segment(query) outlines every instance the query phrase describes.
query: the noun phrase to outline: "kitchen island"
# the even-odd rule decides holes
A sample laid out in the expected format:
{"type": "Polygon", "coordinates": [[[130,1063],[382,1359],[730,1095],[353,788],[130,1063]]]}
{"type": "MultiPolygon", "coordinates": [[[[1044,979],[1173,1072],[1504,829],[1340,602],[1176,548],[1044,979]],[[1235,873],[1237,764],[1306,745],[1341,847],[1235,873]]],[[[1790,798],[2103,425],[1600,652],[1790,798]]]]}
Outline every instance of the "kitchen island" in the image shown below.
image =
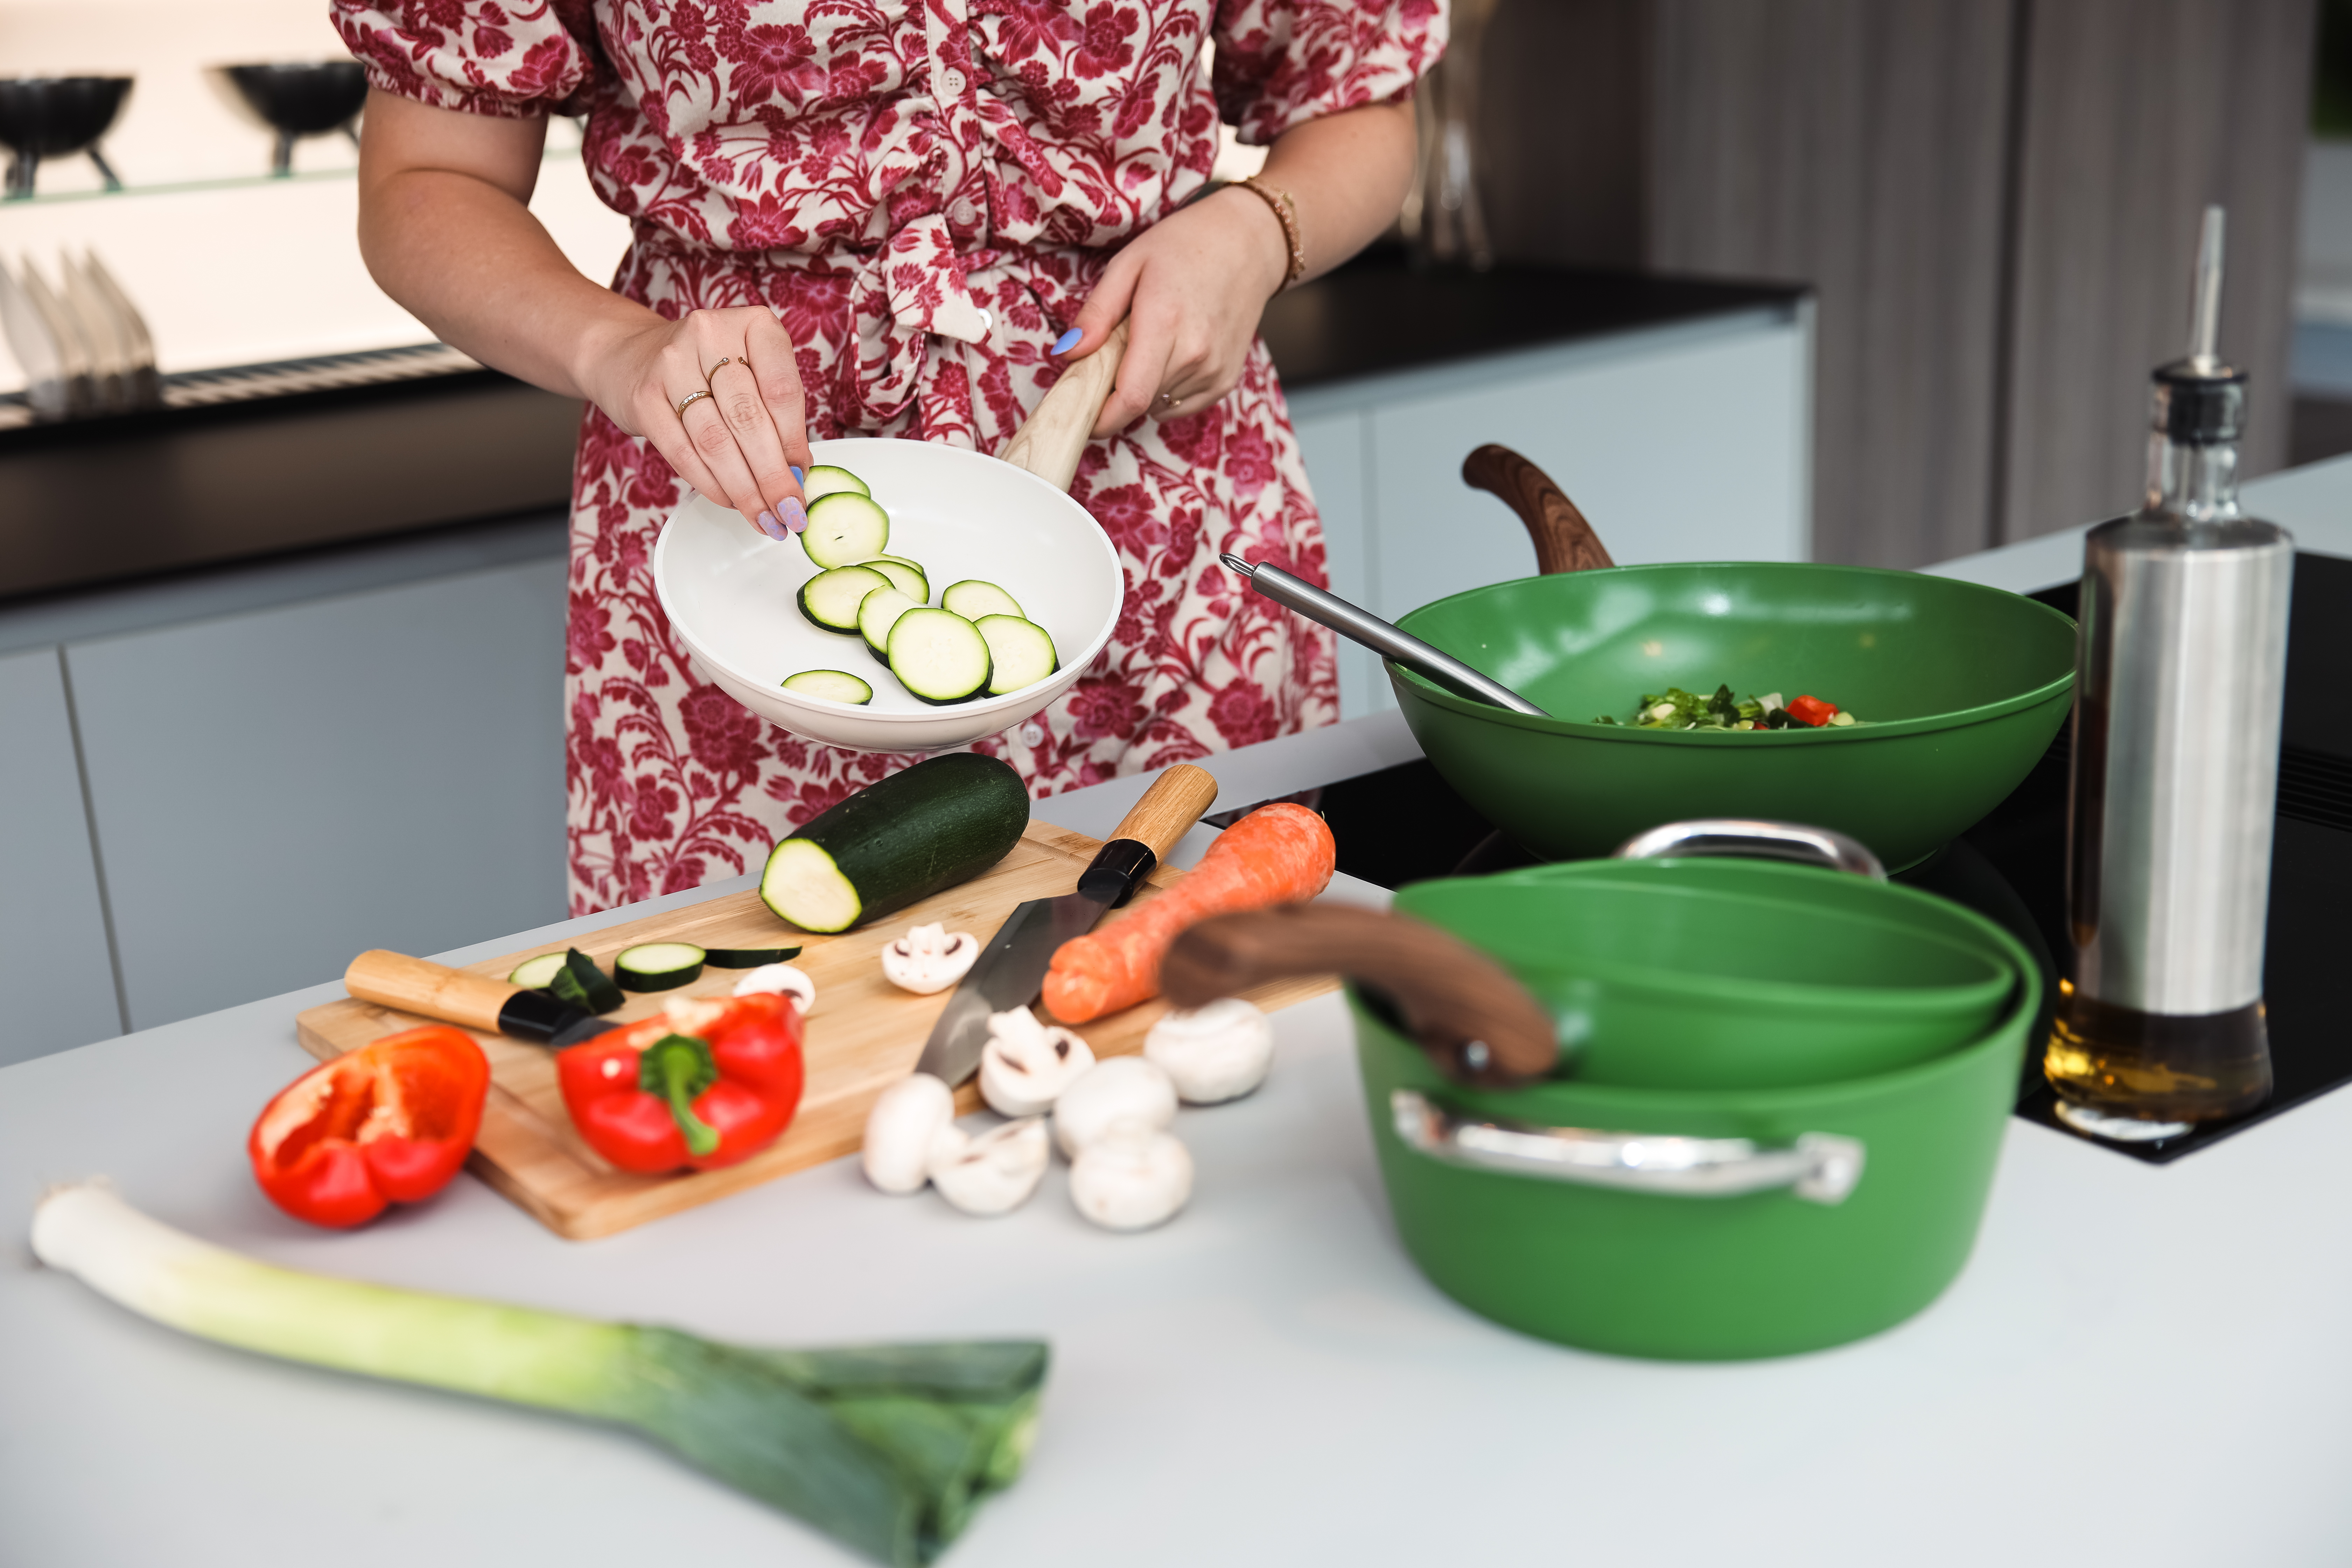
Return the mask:
{"type": "MultiPolygon", "coordinates": [[[[843,1160],[598,1243],[563,1243],[473,1180],[352,1236],[306,1230],[266,1205],[246,1172],[241,1140],[257,1107],[303,1066],[293,1016],[341,994],[327,984],[0,1069],[0,1193],[22,1219],[41,1183],[105,1173],[144,1209],[211,1240],[307,1269],[692,1329],[751,1343],[1037,1335],[1055,1352],[1040,1439],[1021,1483],[987,1506],[950,1563],[1399,1563],[1703,1557],[1768,1564],[2336,1563],[2351,1554],[2352,1344],[2338,1321],[2352,1284],[2352,1189],[2336,1165],[2352,1133],[2352,1095],[2326,1095],[2168,1166],[2150,1166],[2014,1119],[1974,1260],[1940,1301],[1887,1334],[1822,1354],[1728,1365],[1647,1364],[1528,1341],[1457,1308],[1414,1272],[1387,1223],[1341,1004],[1328,995],[1278,1015],[1276,1074],[1251,1100],[1179,1116],[1201,1173],[1191,1208],[1165,1229],[1127,1237],[1091,1230],[1070,1209],[1063,1167],[1028,1206],[1000,1221],[970,1220],[931,1197],[882,1198],[843,1160]]],[[[353,1563],[856,1562],[824,1540],[701,1479],[631,1436],[508,1408],[268,1362],[154,1328],[33,1264],[18,1241],[0,1294],[0,1563],[238,1564],[300,1542],[353,1563]]],[[[1209,760],[1229,807],[1409,761],[1417,753],[1395,714],[1209,760]]],[[[2250,485],[2249,507],[2294,527],[2306,551],[2352,556],[2352,460],[2250,485]]],[[[2080,546],[2061,537],[1949,564],[1950,573],[2021,589],[2064,580],[2080,546]]],[[[1039,816],[1099,835],[1142,788],[1133,778],[1040,805],[1039,816]]],[[[709,897],[738,882],[445,954],[464,963],[709,897]]]]}

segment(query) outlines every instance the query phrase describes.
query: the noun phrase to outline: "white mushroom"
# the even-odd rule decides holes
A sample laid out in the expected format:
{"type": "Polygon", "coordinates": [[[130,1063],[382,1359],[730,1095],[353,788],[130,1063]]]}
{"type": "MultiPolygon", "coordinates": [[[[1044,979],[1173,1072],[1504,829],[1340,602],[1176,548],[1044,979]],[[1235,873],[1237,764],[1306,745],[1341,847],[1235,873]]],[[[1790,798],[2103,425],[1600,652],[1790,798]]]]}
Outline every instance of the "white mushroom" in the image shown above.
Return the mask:
{"type": "Polygon", "coordinates": [[[935,1149],[929,1170],[930,1181],[952,1205],[969,1214],[986,1215],[1004,1214],[1024,1203],[1036,1190],[1050,1162],[1050,1146],[1043,1119],[1032,1117],[1006,1122],[953,1144],[944,1142],[935,1149]]]}
{"type": "Polygon", "coordinates": [[[1008,1117],[1037,1116],[1051,1108],[1067,1085],[1096,1063],[1085,1040],[1068,1029],[1045,1026],[1025,1007],[992,1015],[978,1074],[982,1097],[992,1109],[1008,1117]]]}
{"type": "Polygon", "coordinates": [[[1152,1026],[1144,1042],[1143,1057],[1167,1071],[1180,1098],[1187,1103],[1208,1105],[1234,1100],[1253,1092],[1265,1079],[1273,1058],[1273,1032],[1270,1021],[1259,1008],[1242,998],[1223,998],[1197,1009],[1171,1011],[1152,1026]]]}
{"type": "Polygon", "coordinates": [[[914,1073],[886,1089],[875,1101],[866,1121],[862,1152],[863,1169],[869,1181],[882,1192],[902,1195],[919,1191],[929,1178],[929,1166],[936,1145],[961,1141],[953,1123],[953,1091],[942,1079],[926,1073],[914,1073]]]}
{"type": "Polygon", "coordinates": [[[1099,1061],[1075,1078],[1053,1106],[1055,1138],[1066,1155],[1076,1161],[1088,1145],[1125,1123],[1146,1131],[1158,1132],[1172,1123],[1177,1107],[1176,1089],[1167,1071],[1140,1057],[1123,1056],[1099,1061]]]}
{"type": "Polygon", "coordinates": [[[700,1037],[727,1012],[724,1003],[711,998],[675,995],[665,999],[662,1005],[663,1014],[672,1030],[682,1035],[700,1037]]]}
{"type": "Polygon", "coordinates": [[[739,997],[758,994],[775,994],[795,998],[803,1016],[813,1009],[815,994],[814,983],[804,972],[792,964],[778,963],[757,967],[745,973],[733,987],[732,994],[739,997]]]}
{"type": "Polygon", "coordinates": [[[1192,1160],[1182,1143],[1171,1133],[1130,1122],[1120,1124],[1085,1146],[1072,1167],[1070,1188],[1073,1201],[1083,1216],[1097,1226],[1118,1231],[1139,1230],[1161,1224],[1176,1214],[1189,1199],[1193,1177],[1192,1160]]]}
{"type": "Polygon", "coordinates": [[[898,987],[918,994],[934,994],[956,984],[973,964],[981,947],[971,932],[947,932],[942,924],[918,925],[882,950],[880,959],[885,977],[898,987]]]}

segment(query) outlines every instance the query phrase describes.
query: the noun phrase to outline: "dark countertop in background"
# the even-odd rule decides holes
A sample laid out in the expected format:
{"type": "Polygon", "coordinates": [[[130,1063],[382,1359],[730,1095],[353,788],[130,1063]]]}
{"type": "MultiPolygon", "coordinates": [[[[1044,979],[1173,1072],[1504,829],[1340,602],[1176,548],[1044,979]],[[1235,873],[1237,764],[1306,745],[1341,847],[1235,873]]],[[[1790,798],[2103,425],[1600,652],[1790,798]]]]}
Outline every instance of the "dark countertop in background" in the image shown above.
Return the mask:
{"type": "MultiPolygon", "coordinates": [[[[37,598],[557,508],[567,503],[581,405],[484,369],[468,369],[373,384],[305,391],[135,415],[0,430],[0,610],[37,598]]],[[[1801,300],[1803,288],[1580,270],[1503,266],[1486,273],[1412,271],[1397,252],[1375,252],[1268,304],[1262,329],[1286,385],[1301,388],[1801,300]]]]}

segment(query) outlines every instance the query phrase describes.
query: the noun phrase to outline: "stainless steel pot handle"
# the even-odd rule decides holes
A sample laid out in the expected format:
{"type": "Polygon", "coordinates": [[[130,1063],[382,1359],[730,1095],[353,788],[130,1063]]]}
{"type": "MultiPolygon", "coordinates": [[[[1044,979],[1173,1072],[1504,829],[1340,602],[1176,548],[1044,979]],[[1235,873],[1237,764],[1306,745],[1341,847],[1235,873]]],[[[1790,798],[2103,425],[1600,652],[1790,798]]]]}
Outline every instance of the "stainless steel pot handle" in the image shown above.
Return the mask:
{"type": "Polygon", "coordinates": [[[1763,819],[1716,818],[1668,823],[1636,836],[1619,847],[1613,858],[1636,858],[1673,856],[1738,856],[1801,861],[1883,881],[1887,878],[1882,862],[1867,847],[1843,833],[1807,825],[1763,819]]]}
{"type": "Polygon", "coordinates": [[[1452,1111],[1416,1089],[1396,1089],[1391,1097],[1394,1131],[1408,1148],[1444,1163],[1517,1175],[1667,1195],[1718,1198],[1787,1187],[1800,1199],[1827,1205],[1841,1205],[1860,1181],[1867,1157],[1864,1142],[1843,1135],[1806,1131],[1788,1146],[1767,1146],[1743,1138],[1711,1138],[1538,1126],[1503,1120],[1475,1120],[1452,1111]]]}

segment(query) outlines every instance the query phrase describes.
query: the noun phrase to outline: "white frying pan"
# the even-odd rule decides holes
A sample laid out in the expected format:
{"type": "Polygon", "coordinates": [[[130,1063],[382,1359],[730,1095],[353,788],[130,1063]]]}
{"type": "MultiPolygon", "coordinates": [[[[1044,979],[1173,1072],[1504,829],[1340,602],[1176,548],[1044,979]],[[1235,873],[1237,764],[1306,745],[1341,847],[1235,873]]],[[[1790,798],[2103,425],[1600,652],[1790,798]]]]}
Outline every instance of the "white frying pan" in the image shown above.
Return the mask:
{"type": "Polygon", "coordinates": [[[933,707],[908,694],[854,635],[831,634],[809,622],[796,607],[797,590],[819,570],[798,542],[765,539],[732,510],[695,494],[667,520],[652,559],[656,590],[673,626],[708,678],[759,716],[811,741],[860,751],[927,752],[956,748],[1023,722],[1063,695],[1107,647],[1123,602],[1123,575],[1113,547],[1093,518],[1066,493],[1093,426],[1110,393],[1128,337],[1124,323],[1097,353],[1071,365],[999,458],[918,440],[859,438],[812,443],[815,460],[856,472],[891,518],[887,552],[917,560],[926,569],[934,602],[951,583],[972,577],[999,584],[1053,637],[1060,667],[1047,680],[1013,694],[933,707]],[[870,704],[853,706],[781,689],[785,677],[816,668],[856,673],[875,689],[870,704]]]}

